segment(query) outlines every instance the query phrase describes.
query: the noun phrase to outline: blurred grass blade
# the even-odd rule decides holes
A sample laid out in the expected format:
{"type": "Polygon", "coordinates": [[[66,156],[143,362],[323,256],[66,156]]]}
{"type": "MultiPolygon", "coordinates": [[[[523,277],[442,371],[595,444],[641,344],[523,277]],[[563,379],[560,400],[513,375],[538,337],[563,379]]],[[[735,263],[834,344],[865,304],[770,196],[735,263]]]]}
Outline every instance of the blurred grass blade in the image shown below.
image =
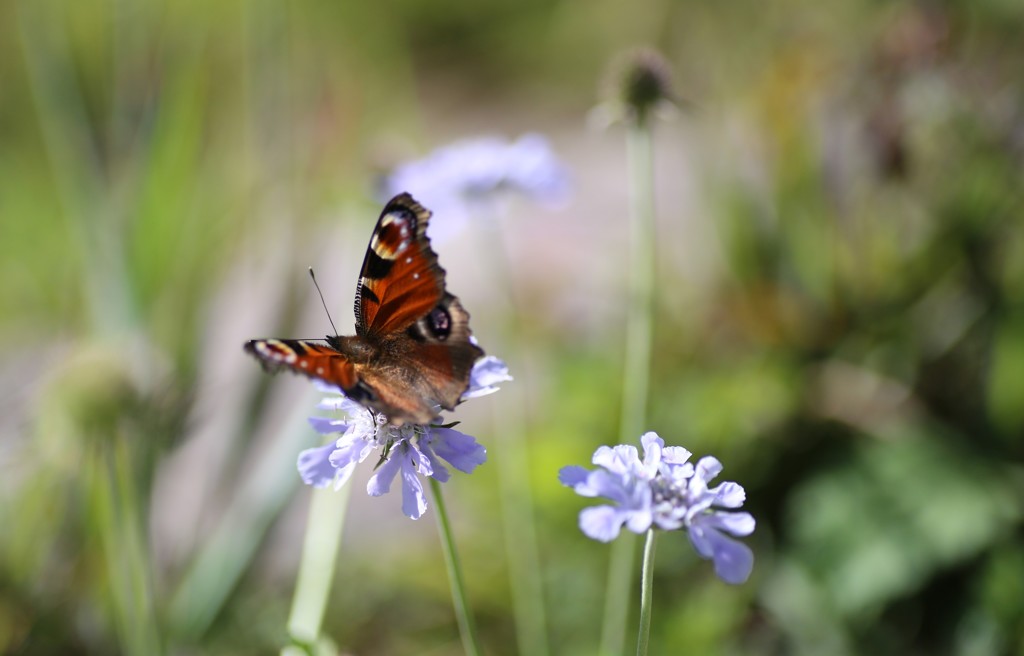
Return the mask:
{"type": "Polygon", "coordinates": [[[480,252],[492,254],[488,261],[497,281],[496,285],[508,296],[506,322],[492,328],[492,332],[502,334],[503,353],[511,367],[515,381],[503,387],[501,399],[493,405],[492,426],[499,450],[494,459],[497,467],[505,548],[519,653],[531,656],[545,656],[550,653],[548,640],[545,601],[530,472],[530,458],[527,419],[529,412],[525,391],[529,384],[522,317],[517,301],[513,263],[510,259],[507,240],[496,217],[486,215],[475,222],[482,240],[480,252]]]}
{"type": "Polygon", "coordinates": [[[177,638],[192,642],[202,637],[223,607],[231,592],[248,568],[267,531],[284,507],[300,480],[295,468],[295,459],[300,450],[308,446],[310,432],[306,418],[314,404],[312,392],[295,405],[279,439],[263,453],[259,463],[252,469],[248,478],[238,486],[220,521],[201,550],[188,573],[174,594],[169,607],[169,627],[177,638]]]}
{"type": "Polygon", "coordinates": [[[117,439],[109,445],[101,444],[91,452],[91,463],[88,469],[92,474],[89,487],[102,543],[116,631],[123,653],[133,656],[161,655],[163,651],[156,618],[149,552],[138,504],[139,497],[127,448],[122,439],[117,439]]]}

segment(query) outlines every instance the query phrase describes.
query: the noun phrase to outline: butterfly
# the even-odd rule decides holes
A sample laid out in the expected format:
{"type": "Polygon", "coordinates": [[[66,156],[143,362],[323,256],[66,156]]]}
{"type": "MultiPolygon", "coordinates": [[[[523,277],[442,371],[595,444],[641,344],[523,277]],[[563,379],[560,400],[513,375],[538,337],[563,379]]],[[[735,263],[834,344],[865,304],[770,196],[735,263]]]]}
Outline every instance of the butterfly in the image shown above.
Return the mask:
{"type": "Polygon", "coordinates": [[[245,343],[244,350],[258,359],[268,371],[288,370],[338,386],[347,397],[387,417],[388,423],[398,426],[406,423],[429,424],[442,408],[452,411],[468,387],[474,362],[485,354],[475,341],[468,324],[470,317],[457,298],[446,290],[444,269],[440,267],[425,231],[432,213],[404,192],[387,202],[373,231],[363,263],[355,297],[355,336],[328,335],[325,340],[257,339],[245,343]]]}

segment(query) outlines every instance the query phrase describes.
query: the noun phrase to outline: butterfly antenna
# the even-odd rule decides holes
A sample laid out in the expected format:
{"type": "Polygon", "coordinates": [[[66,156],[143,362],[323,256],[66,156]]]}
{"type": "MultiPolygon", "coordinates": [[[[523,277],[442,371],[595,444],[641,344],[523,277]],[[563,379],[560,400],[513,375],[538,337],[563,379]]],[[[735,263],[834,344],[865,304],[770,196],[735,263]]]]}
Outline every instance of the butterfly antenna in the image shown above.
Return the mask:
{"type": "Polygon", "coordinates": [[[320,298],[326,314],[331,325],[335,335],[339,334],[328,311],[324,298],[315,277],[314,271],[312,267],[309,267],[309,274],[317,291],[320,298]]]}

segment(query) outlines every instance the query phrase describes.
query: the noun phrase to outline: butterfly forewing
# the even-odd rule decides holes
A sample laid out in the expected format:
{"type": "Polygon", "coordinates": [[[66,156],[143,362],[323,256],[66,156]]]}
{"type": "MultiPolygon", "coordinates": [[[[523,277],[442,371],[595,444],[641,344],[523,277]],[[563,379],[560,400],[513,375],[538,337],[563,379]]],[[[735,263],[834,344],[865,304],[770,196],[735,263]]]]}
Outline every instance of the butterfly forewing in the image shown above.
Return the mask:
{"type": "Polygon", "coordinates": [[[386,205],[378,221],[365,256],[358,285],[355,304],[357,335],[383,335],[401,331],[432,311],[444,296],[444,271],[438,264],[436,255],[431,249],[426,230],[431,213],[407,194],[399,194],[386,205]]]}

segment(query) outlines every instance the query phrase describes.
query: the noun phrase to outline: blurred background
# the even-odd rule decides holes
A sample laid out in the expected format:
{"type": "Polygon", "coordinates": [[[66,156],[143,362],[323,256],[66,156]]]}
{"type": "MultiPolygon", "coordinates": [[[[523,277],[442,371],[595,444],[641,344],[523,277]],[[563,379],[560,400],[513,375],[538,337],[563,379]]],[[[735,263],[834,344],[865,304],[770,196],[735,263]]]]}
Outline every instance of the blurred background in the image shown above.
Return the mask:
{"type": "MultiPolygon", "coordinates": [[[[508,555],[519,543],[502,518],[500,432],[513,421],[526,444],[535,536],[545,638],[553,655],[596,653],[609,547],[584,538],[575,524],[585,501],[557,483],[558,467],[586,463],[600,444],[637,443],[639,435],[617,435],[628,271],[626,163],[622,128],[595,129],[592,112],[608,62],[629,46],[651,44],[668,60],[683,108],[655,125],[658,234],[655,342],[647,425],[671,443],[722,459],[725,478],[744,484],[756,519],[754,576],[739,588],[720,583],[680,533],[659,540],[652,647],[657,654],[1024,654],[1024,4],[1012,0],[727,2],[520,0],[355,3],[23,0],[0,6],[0,653],[271,654],[287,641],[285,628],[310,496],[294,469],[297,453],[320,442],[305,422],[317,398],[303,378],[266,376],[240,349],[244,340],[261,336],[319,337],[330,329],[305,270],[313,265],[340,332],[350,334],[352,291],[380,202],[380,175],[455,139],[543,134],[572,175],[573,195],[557,209],[516,199],[434,245],[485,349],[506,359],[517,382],[459,411],[460,428],[488,446],[488,464],[445,485],[473,607],[488,654],[531,653],[517,637],[508,555]],[[492,266],[499,250],[511,265],[506,280],[492,266]]],[[[356,474],[325,629],[345,654],[461,654],[433,517],[403,518],[398,495],[365,497],[366,466],[356,474]]]]}

